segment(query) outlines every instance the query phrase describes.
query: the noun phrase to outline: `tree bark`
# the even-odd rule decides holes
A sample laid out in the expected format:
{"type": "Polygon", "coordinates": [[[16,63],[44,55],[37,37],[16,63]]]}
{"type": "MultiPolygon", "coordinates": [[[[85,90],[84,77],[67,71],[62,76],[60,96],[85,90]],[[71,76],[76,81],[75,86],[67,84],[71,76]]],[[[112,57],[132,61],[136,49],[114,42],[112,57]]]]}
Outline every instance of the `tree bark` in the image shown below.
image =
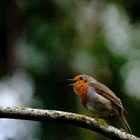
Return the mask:
{"type": "Polygon", "coordinates": [[[26,120],[41,121],[50,122],[54,122],[66,124],[77,126],[91,130],[99,133],[110,138],[120,140],[140,140],[140,138],[137,137],[133,135],[127,133],[110,125],[103,123],[103,124],[97,119],[89,117],[84,115],[72,113],[66,112],[61,111],[51,110],[35,109],[26,107],[18,106],[14,107],[0,107],[0,118],[17,119],[26,120]]]}

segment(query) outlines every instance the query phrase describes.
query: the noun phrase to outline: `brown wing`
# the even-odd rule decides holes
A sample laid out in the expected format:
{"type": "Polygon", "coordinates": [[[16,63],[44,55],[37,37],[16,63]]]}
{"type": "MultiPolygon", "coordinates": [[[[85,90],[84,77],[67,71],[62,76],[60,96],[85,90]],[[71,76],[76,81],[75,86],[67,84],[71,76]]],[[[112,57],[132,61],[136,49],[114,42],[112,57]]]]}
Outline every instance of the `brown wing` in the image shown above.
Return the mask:
{"type": "Polygon", "coordinates": [[[94,83],[89,84],[94,87],[96,89],[97,93],[108,99],[114,104],[123,110],[125,110],[123,107],[123,106],[120,99],[107,87],[104,85],[98,82],[94,83]]]}

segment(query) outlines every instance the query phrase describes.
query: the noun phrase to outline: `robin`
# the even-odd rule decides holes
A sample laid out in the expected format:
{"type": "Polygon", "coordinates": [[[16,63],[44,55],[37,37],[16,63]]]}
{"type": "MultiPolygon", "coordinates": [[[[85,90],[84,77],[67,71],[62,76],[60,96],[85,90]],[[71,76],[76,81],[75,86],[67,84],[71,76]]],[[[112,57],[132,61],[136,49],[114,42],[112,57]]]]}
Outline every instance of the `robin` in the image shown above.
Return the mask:
{"type": "Polygon", "coordinates": [[[119,118],[127,132],[131,134],[132,133],[131,129],[128,124],[125,118],[124,113],[126,112],[123,106],[121,101],[109,88],[102,84],[92,77],[87,75],[79,75],[70,80],[74,83],[70,84],[73,86],[75,93],[79,96],[82,103],[90,112],[94,113],[94,116],[103,117],[111,116],[115,116],[119,118]]]}

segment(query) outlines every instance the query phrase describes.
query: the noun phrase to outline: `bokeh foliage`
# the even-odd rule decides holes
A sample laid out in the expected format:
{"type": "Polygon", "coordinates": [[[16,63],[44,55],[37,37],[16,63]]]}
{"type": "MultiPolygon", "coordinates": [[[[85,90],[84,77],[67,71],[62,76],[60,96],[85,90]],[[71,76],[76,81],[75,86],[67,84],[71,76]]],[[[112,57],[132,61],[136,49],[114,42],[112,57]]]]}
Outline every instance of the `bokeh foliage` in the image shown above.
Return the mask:
{"type": "MultiPolygon", "coordinates": [[[[82,113],[87,112],[82,106],[70,87],[67,87],[67,83],[66,79],[71,78],[78,74],[85,73],[93,76],[108,86],[121,98],[126,110],[128,110],[128,118],[133,131],[139,137],[139,124],[140,108],[139,104],[140,100],[139,96],[135,90],[136,94],[133,96],[131,90],[128,90],[129,84],[133,85],[131,82],[130,71],[135,67],[140,66],[140,43],[139,39],[140,31],[139,21],[140,17],[138,9],[140,8],[140,4],[136,1],[114,1],[74,0],[69,1],[61,0],[58,1],[54,0],[38,0],[34,1],[22,0],[6,3],[6,15],[4,21],[1,25],[0,31],[7,30],[3,33],[7,34],[5,38],[7,43],[2,45],[0,58],[1,76],[12,74],[20,68],[30,74],[35,84],[35,91],[34,96],[39,99],[41,103],[36,102],[33,106],[40,108],[54,109],[59,110],[82,113]],[[129,67],[129,63],[133,63],[138,62],[134,67],[129,67]],[[130,83],[126,83],[130,80],[130,83]]],[[[42,140],[51,139],[57,140],[96,139],[103,139],[105,138],[90,131],[61,124],[56,124],[42,123],[40,139],[42,140]]],[[[140,81],[140,77],[136,82],[136,84],[140,81]]]]}

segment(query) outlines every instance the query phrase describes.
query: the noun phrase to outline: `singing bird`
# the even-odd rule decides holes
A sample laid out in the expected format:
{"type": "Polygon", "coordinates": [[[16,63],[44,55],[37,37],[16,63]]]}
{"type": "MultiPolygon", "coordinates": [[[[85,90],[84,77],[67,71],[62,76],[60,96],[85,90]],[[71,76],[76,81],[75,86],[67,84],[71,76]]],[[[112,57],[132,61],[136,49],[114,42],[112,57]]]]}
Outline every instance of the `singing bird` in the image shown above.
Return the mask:
{"type": "Polygon", "coordinates": [[[128,124],[124,115],[125,111],[126,112],[124,108],[120,99],[106,86],[102,84],[92,77],[87,75],[79,75],[70,80],[74,83],[70,84],[73,86],[75,92],[80,98],[81,102],[90,112],[94,113],[94,116],[103,117],[111,116],[115,116],[118,118],[119,118],[127,132],[131,134],[132,133],[131,129],[128,124]]]}

